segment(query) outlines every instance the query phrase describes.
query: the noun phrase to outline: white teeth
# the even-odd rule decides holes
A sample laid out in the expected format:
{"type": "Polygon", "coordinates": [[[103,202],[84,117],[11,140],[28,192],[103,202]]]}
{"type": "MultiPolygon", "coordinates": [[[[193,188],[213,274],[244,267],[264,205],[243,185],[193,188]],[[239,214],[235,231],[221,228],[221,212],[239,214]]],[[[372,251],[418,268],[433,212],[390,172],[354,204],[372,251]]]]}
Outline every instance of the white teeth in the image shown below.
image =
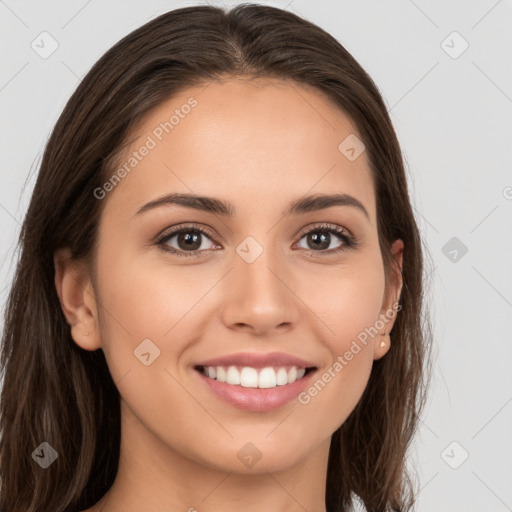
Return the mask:
{"type": "Polygon", "coordinates": [[[210,378],[233,385],[241,385],[242,387],[267,389],[292,383],[299,379],[303,378],[306,372],[305,368],[298,369],[294,366],[291,366],[288,371],[283,366],[276,369],[272,367],[266,367],[261,369],[257,369],[250,367],[243,367],[240,372],[236,366],[230,366],[227,368],[220,366],[215,367],[207,367],[203,368],[203,374],[210,378]]]}
{"type": "Polygon", "coordinates": [[[272,367],[266,367],[261,370],[259,374],[258,385],[259,388],[269,388],[276,387],[277,383],[277,377],[275,372],[272,367]]]}
{"type": "Polygon", "coordinates": [[[216,379],[220,382],[226,382],[226,372],[224,368],[222,367],[216,367],[216,372],[217,374],[216,379]]]}
{"type": "Polygon", "coordinates": [[[258,373],[256,369],[248,367],[244,367],[240,373],[240,382],[241,386],[246,387],[250,387],[254,388],[258,387],[258,373]]]}
{"type": "Polygon", "coordinates": [[[226,376],[226,383],[233,385],[240,385],[241,381],[240,380],[240,373],[235,366],[230,366],[227,371],[226,376]]]}
{"type": "Polygon", "coordinates": [[[288,382],[288,376],[287,372],[285,368],[279,368],[278,372],[276,377],[277,385],[286,385],[288,382]]]}

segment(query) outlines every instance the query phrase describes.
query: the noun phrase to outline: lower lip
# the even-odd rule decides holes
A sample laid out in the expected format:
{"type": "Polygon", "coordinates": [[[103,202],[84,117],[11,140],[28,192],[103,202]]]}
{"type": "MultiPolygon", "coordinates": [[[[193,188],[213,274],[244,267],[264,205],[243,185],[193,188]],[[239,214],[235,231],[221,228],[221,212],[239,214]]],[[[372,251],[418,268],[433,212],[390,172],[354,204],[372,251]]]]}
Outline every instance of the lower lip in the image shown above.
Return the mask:
{"type": "Polygon", "coordinates": [[[199,371],[194,369],[194,370],[213,393],[226,402],[238,408],[251,411],[260,412],[264,412],[276,409],[286,404],[291,401],[305,389],[310,383],[312,376],[316,374],[316,370],[311,371],[302,378],[292,383],[264,389],[258,388],[249,388],[238,385],[232,385],[207,377],[199,371]]]}

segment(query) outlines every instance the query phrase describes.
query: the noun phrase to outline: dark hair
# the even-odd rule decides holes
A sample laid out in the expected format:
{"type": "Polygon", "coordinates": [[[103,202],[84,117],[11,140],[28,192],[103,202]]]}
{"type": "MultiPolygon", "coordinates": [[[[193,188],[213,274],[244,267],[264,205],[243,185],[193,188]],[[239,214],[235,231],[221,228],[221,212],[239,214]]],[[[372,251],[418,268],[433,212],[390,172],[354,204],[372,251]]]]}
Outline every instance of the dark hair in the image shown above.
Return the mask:
{"type": "Polygon", "coordinates": [[[322,93],[355,123],[367,149],[377,201],[378,233],[387,285],[399,272],[389,249],[396,238],[404,240],[401,307],[393,328],[390,352],[374,363],[369,382],[358,405],[332,437],[327,473],[326,506],[329,512],[348,510],[355,496],[371,511],[403,511],[411,509],[415,492],[405,466],[407,452],[425,400],[431,330],[424,302],[422,245],[410,202],[401,150],[383,100],[374,82],[342,45],[322,29],[292,13],[269,6],[241,4],[228,11],[212,6],[187,7],[165,13],[132,32],[107,51],[86,75],[66,105],[48,141],[19,239],[20,255],[6,309],[1,358],[4,379],[1,397],[0,448],[1,508],[3,512],[75,511],[90,507],[102,497],[114,481],[118,465],[120,442],[119,394],[111,376],[102,350],[84,351],[74,343],[56,291],[53,254],[60,248],[69,248],[74,258],[93,259],[103,201],[98,201],[92,191],[107,181],[119,154],[137,123],[154,107],[190,86],[236,76],[276,78],[312,88],[322,93]],[[31,453],[45,440],[60,454],[58,460],[46,472],[33,462],[31,453]]]}

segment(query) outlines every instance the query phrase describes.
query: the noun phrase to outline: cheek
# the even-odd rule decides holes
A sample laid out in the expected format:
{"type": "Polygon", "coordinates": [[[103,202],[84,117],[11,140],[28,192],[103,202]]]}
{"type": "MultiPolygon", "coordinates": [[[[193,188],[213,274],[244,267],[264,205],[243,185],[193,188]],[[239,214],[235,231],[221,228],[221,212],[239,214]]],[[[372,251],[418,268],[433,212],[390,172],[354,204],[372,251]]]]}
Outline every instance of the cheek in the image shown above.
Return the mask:
{"type": "MultiPolygon", "coordinates": [[[[199,339],[204,322],[211,318],[213,312],[208,292],[221,278],[226,269],[215,270],[207,265],[187,265],[165,264],[165,255],[158,258],[146,258],[127,248],[112,243],[104,246],[97,272],[100,323],[103,348],[113,377],[115,381],[130,371],[146,368],[137,357],[139,352],[150,353],[149,359],[155,361],[150,367],[158,366],[174,372],[180,365],[182,357],[191,339],[199,339]]],[[[150,380],[154,378],[152,371],[150,380]]]]}
{"type": "Polygon", "coordinates": [[[100,242],[101,252],[98,256],[97,278],[98,310],[102,345],[114,382],[128,372],[145,366],[134,353],[143,342],[145,347],[151,352],[150,359],[157,361],[156,355],[163,352],[161,340],[164,334],[172,327],[173,318],[168,316],[168,311],[172,310],[174,293],[167,293],[165,300],[160,291],[153,283],[157,278],[151,268],[138,264],[135,255],[121,245],[121,240],[105,236],[111,243],[100,242]],[[162,309],[162,304],[167,305],[167,310],[162,309]],[[151,340],[150,344],[143,340],[151,340]]]}
{"type": "Polygon", "coordinates": [[[319,320],[319,324],[325,327],[322,331],[323,337],[328,341],[332,351],[338,354],[342,353],[350,347],[350,342],[375,324],[379,317],[383,302],[385,282],[382,262],[378,256],[371,255],[353,263],[323,270],[320,266],[315,273],[301,273],[301,276],[297,275],[297,293],[300,297],[304,297],[307,305],[319,320]]]}
{"type": "Polygon", "coordinates": [[[149,430],[163,429],[159,433],[164,439],[171,431],[177,436],[190,431],[190,423],[205,414],[204,410],[190,399],[190,394],[182,384],[183,376],[177,369],[181,356],[187,345],[186,329],[192,329],[194,311],[193,306],[212,285],[198,279],[191,265],[186,271],[162,272],[162,268],[155,268],[150,265],[141,265],[134,254],[119,250],[111,257],[105,252],[98,269],[98,292],[102,347],[113,379],[122,397],[128,418],[134,417],[149,430]],[[169,413],[172,411],[180,411],[179,415],[169,413]]]}
{"type": "Polygon", "coordinates": [[[301,295],[307,297],[307,305],[321,321],[317,333],[328,348],[331,363],[320,371],[312,385],[298,400],[313,417],[324,416],[331,431],[336,430],[346,419],[357,404],[367,385],[374,359],[374,336],[378,337],[379,328],[375,328],[381,310],[384,291],[384,277],[381,259],[375,257],[359,264],[338,269],[334,272],[325,273],[317,272],[315,278],[315,287],[303,280],[304,288],[301,295]],[[331,411],[331,415],[325,416],[325,410],[331,411]]]}

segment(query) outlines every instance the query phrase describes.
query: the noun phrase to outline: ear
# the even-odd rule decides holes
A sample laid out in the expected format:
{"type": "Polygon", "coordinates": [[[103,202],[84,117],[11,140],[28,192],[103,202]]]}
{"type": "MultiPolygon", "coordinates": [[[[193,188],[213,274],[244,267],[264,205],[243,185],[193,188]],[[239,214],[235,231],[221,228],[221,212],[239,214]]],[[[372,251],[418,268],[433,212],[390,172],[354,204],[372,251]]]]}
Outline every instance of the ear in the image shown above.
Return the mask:
{"type": "Polygon", "coordinates": [[[72,258],[70,250],[66,248],[56,251],[54,255],[55,279],[55,284],[61,307],[66,318],[71,327],[71,334],[76,344],[82,348],[91,351],[101,348],[101,342],[99,334],[97,309],[94,291],[87,266],[84,262],[77,261],[72,258]]]}
{"type": "Polygon", "coordinates": [[[379,359],[385,355],[388,351],[392,342],[389,334],[391,331],[396,320],[396,316],[400,310],[397,309],[399,302],[403,283],[402,276],[403,253],[404,245],[402,240],[398,239],[391,245],[391,250],[393,258],[392,278],[385,293],[385,299],[379,317],[381,321],[377,324],[382,327],[374,338],[374,359],[379,359]],[[383,341],[385,346],[380,346],[383,341]],[[388,334],[382,336],[384,332],[388,334]]]}

